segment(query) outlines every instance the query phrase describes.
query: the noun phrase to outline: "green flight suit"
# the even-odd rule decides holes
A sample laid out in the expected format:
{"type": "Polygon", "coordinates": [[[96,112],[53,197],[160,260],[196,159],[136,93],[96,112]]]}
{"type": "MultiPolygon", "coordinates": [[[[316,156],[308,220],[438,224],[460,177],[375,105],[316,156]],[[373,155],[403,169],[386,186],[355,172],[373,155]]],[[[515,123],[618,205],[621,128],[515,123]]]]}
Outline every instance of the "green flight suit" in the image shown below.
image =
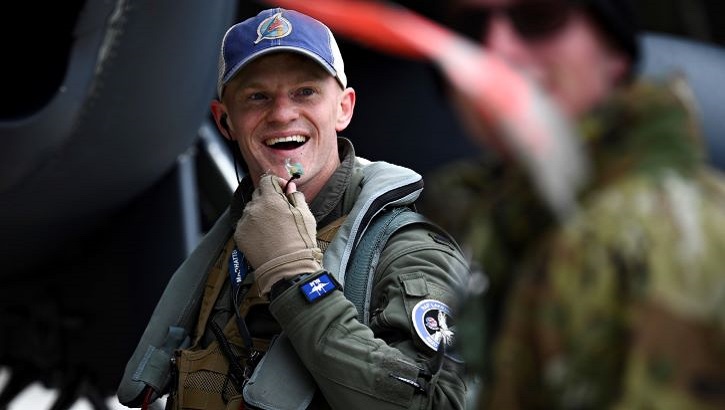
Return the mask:
{"type": "MultiPolygon", "coordinates": [[[[423,225],[413,224],[400,229],[385,244],[372,277],[369,326],[359,321],[357,308],[339,291],[334,291],[317,302],[309,303],[295,285],[284,291],[270,303],[260,299],[253,285],[239,305],[255,348],[264,351],[273,336],[283,330],[318,389],[309,409],[464,409],[466,396],[465,369],[462,361],[452,354],[438,355],[420,332],[426,330],[416,326],[420,303],[430,300],[449,306],[448,329],[455,331],[456,309],[469,275],[468,266],[456,244],[423,225]]],[[[329,258],[330,254],[350,252],[344,248],[355,238],[355,230],[364,230],[363,216],[379,211],[382,205],[413,203],[422,189],[421,176],[409,170],[380,162],[374,163],[355,157],[352,144],[347,140],[339,138],[341,165],[319,194],[309,204],[318,224],[318,244],[329,227],[334,227],[330,242],[320,246],[325,253],[322,265],[342,282],[342,277],[332,260],[339,261],[345,258],[329,258]],[[390,189],[384,182],[396,178],[413,182],[410,192],[390,189]],[[380,171],[377,176],[365,171],[373,168],[380,171]],[[356,213],[359,208],[369,211],[356,213]]],[[[215,408],[239,408],[242,393],[223,378],[228,368],[215,362],[210,370],[189,369],[199,357],[216,354],[219,338],[201,326],[196,335],[198,342],[182,354],[179,367],[183,378],[177,389],[206,390],[199,394],[181,391],[176,396],[180,402],[186,397],[196,405],[213,402],[215,408]]],[[[233,317],[223,303],[219,312],[224,318],[220,324],[234,353],[241,351],[243,343],[233,317]]],[[[236,223],[253,189],[250,180],[244,179],[235,195],[231,207],[231,219],[236,223]]],[[[225,253],[215,265],[222,273],[218,277],[228,276],[225,253]]],[[[270,394],[284,395],[287,373],[279,374],[279,389],[270,394]]],[[[214,302],[204,300],[202,309],[214,302]]],[[[229,242],[227,252],[234,246],[229,242]]]]}

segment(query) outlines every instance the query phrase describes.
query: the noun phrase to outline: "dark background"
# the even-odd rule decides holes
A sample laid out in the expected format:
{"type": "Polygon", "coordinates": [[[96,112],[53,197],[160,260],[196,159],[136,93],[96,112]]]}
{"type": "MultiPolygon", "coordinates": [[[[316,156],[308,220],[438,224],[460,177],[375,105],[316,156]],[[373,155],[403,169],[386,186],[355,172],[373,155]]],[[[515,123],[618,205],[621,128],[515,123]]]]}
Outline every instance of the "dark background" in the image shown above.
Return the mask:
{"type": "MultiPolygon", "coordinates": [[[[87,77],[79,75],[78,82],[98,80],[92,65],[98,51],[91,43],[80,57],[69,55],[85,32],[104,32],[112,1],[75,0],[45,4],[6,2],[0,16],[0,47],[5,58],[0,74],[0,141],[3,153],[41,153],[27,156],[36,161],[15,190],[0,190],[0,367],[13,370],[15,389],[0,389],[0,408],[29,383],[39,381],[64,393],[55,408],[60,409],[80,396],[94,399],[95,408],[102,409],[101,398],[114,394],[123,371],[169,278],[188,254],[190,248],[228,202],[230,193],[214,172],[200,145],[193,145],[209,116],[208,103],[214,95],[217,45],[228,24],[251,16],[266,7],[255,1],[240,0],[236,3],[225,0],[191,2],[124,0],[125,31],[116,32],[118,43],[101,79],[89,95],[67,80],[69,74],[88,71],[87,77]],[[62,128],[59,121],[41,121],[51,101],[58,97],[61,82],[65,89],[78,92],[78,99],[68,98],[67,116],[81,114],[75,127],[62,128]],[[85,21],[86,26],[76,27],[76,21],[85,21]],[[159,30],[164,23],[174,29],[159,30]]],[[[465,136],[447,105],[439,95],[433,70],[427,64],[377,52],[338,36],[350,85],[356,89],[358,98],[352,123],[342,135],[353,139],[359,156],[406,165],[424,174],[452,159],[481,152],[465,136]]],[[[725,4],[719,1],[691,0],[640,0],[635,3],[643,29],[725,47],[725,4]]],[[[399,0],[403,4],[437,20],[443,0],[399,0]]],[[[0,166],[12,172],[30,163],[6,154],[0,166]]],[[[0,182],[11,179],[0,172],[0,182]]]]}

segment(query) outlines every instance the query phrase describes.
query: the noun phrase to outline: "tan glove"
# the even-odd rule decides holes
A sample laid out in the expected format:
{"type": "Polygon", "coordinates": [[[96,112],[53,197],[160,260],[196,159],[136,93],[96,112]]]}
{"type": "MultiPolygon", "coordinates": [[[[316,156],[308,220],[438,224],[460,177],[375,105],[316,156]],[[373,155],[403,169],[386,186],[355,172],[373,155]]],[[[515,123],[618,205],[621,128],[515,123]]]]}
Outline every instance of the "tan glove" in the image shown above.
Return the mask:
{"type": "Polygon", "coordinates": [[[316,236],[316,222],[301,192],[284,193],[279,178],[273,175],[263,175],[258,186],[254,191],[252,200],[247,204],[235,230],[234,237],[237,245],[254,269],[255,278],[261,295],[268,294],[273,284],[282,278],[290,278],[303,273],[315,272],[321,269],[322,253],[317,245],[316,236]]]}

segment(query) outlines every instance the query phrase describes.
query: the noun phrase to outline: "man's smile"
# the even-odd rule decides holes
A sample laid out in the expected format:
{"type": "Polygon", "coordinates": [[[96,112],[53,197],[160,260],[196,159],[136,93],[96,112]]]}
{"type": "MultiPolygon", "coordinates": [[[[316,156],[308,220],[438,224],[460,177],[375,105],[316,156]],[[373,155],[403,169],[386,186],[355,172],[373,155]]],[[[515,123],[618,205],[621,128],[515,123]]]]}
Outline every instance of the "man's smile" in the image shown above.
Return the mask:
{"type": "Polygon", "coordinates": [[[286,150],[290,150],[298,148],[305,144],[310,138],[302,135],[290,135],[290,136],[271,138],[264,141],[267,146],[275,149],[286,150]]]}

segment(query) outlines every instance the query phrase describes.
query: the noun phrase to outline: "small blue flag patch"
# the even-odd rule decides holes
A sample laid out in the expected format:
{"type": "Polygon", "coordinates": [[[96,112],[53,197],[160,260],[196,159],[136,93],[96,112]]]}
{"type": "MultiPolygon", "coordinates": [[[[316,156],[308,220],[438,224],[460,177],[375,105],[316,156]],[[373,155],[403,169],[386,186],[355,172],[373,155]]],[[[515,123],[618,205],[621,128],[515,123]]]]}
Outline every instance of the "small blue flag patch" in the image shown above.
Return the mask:
{"type": "Polygon", "coordinates": [[[299,288],[307,300],[312,303],[317,301],[337,289],[339,288],[333,278],[326,272],[323,272],[312,277],[302,284],[299,288]]]}

